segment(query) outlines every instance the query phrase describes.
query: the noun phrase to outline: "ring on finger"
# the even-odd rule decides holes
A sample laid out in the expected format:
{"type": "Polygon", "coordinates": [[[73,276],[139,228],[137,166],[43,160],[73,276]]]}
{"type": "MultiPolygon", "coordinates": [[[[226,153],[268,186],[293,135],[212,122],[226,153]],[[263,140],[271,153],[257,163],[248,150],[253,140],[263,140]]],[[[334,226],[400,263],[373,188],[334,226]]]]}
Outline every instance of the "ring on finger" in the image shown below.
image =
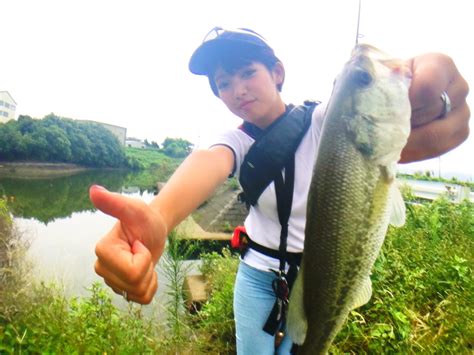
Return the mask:
{"type": "Polygon", "coordinates": [[[451,111],[452,107],[451,106],[451,101],[446,91],[443,91],[440,97],[443,103],[443,109],[441,115],[437,118],[442,118],[451,111]]]}

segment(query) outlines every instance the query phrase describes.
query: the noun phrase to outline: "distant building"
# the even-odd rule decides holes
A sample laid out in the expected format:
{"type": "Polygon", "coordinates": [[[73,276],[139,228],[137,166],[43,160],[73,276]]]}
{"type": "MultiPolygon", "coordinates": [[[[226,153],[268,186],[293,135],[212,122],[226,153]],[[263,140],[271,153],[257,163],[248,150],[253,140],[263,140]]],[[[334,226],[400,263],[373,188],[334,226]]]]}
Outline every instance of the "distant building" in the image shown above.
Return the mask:
{"type": "Polygon", "coordinates": [[[17,104],[16,103],[12,96],[10,95],[8,91],[0,91],[0,122],[6,122],[12,119],[15,119],[15,113],[17,104]]]}
{"type": "Polygon", "coordinates": [[[121,145],[125,146],[126,137],[126,133],[127,129],[124,127],[122,127],[105,123],[95,121],[87,120],[80,120],[81,122],[92,123],[100,124],[101,125],[115,135],[119,141],[121,145]]]}
{"type": "Polygon", "coordinates": [[[125,143],[127,147],[138,148],[146,148],[146,146],[144,142],[137,138],[129,137],[126,139],[126,143],[125,143]]]}

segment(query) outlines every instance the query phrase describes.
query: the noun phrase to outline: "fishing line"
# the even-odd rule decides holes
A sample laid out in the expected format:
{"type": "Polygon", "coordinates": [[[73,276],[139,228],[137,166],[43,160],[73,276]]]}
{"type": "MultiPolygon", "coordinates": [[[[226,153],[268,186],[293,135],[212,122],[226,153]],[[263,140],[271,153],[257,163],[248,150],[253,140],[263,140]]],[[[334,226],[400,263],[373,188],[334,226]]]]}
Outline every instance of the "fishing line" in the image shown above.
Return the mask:
{"type": "Polygon", "coordinates": [[[363,0],[359,0],[358,11],[357,28],[356,32],[355,45],[358,45],[358,41],[361,36],[360,37],[359,30],[360,23],[361,5],[361,1],[363,0]]]}

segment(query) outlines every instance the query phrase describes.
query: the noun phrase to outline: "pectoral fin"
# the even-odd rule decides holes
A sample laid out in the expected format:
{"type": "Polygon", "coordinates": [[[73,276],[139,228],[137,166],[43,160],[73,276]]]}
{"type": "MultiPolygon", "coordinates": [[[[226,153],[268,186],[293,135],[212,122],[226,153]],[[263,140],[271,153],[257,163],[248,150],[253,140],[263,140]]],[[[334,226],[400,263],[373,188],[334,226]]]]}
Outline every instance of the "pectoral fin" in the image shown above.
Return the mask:
{"type": "Polygon", "coordinates": [[[404,225],[406,220],[406,207],[404,202],[403,197],[398,187],[393,183],[391,187],[391,209],[390,224],[396,227],[400,227],[404,225]]]}
{"type": "Polygon", "coordinates": [[[303,276],[303,266],[301,266],[291,292],[289,303],[289,307],[287,321],[287,327],[288,333],[290,337],[295,344],[302,345],[306,337],[307,329],[308,327],[307,320],[304,309],[304,301],[303,297],[304,293],[303,276]]]}
{"type": "Polygon", "coordinates": [[[364,281],[355,298],[350,309],[354,309],[362,306],[369,302],[370,299],[372,295],[372,285],[371,280],[369,275],[364,281]]]}

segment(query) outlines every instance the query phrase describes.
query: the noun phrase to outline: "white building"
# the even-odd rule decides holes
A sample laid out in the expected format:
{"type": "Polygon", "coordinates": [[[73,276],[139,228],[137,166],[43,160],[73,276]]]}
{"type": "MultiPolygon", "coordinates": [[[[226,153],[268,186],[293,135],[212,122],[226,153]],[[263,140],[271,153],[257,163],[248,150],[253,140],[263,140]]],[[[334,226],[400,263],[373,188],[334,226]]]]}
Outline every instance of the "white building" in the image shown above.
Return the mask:
{"type": "Polygon", "coordinates": [[[102,125],[103,127],[107,129],[116,136],[122,146],[125,146],[126,140],[126,130],[128,130],[124,127],[114,125],[95,121],[89,120],[79,120],[77,121],[88,123],[94,123],[102,125]]]}
{"type": "Polygon", "coordinates": [[[146,148],[146,146],[144,142],[137,138],[129,137],[128,136],[125,143],[127,147],[138,148],[142,148],[142,149],[146,148]]]}
{"type": "Polygon", "coordinates": [[[15,113],[17,104],[9,93],[8,91],[0,91],[0,123],[3,123],[15,118],[15,113]]]}

